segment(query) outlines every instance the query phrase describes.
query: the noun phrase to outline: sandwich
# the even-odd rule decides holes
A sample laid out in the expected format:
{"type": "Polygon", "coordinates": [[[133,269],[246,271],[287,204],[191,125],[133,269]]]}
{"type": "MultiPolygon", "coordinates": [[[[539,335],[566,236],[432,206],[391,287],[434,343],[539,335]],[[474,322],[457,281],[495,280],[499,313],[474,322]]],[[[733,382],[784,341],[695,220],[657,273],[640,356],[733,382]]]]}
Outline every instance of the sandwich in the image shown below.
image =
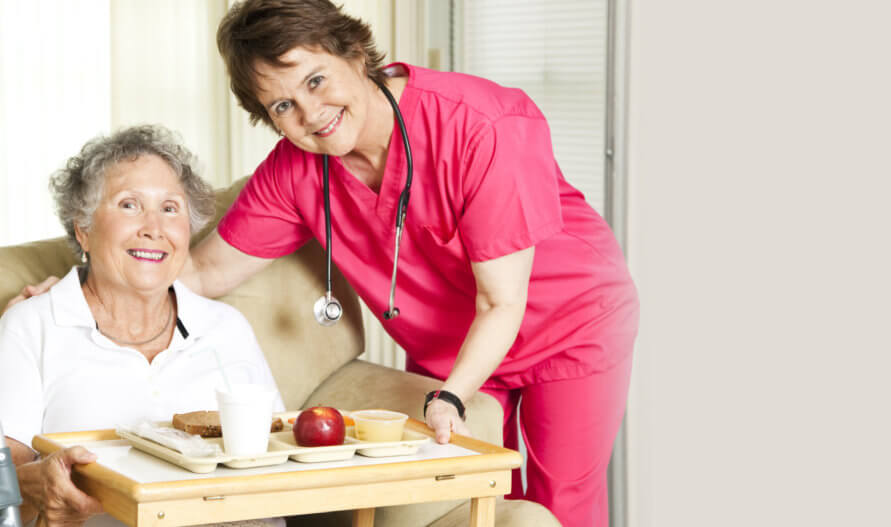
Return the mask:
{"type": "MultiPolygon", "coordinates": [[[[222,428],[218,411],[196,411],[192,412],[179,414],[174,414],[172,421],[173,427],[191,434],[195,434],[207,438],[217,438],[222,437],[222,428]]],[[[280,418],[273,417],[271,422],[270,429],[271,432],[277,432],[283,430],[283,424],[280,418]]]]}

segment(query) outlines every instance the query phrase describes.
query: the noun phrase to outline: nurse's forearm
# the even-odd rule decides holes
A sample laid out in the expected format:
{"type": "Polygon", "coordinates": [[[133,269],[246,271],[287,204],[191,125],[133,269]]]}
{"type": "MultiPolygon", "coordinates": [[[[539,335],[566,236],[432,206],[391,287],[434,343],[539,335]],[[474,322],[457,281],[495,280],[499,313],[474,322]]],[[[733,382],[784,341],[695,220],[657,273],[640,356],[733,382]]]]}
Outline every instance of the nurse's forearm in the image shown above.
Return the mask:
{"type": "Polygon", "coordinates": [[[497,368],[515,341],[525,313],[529,282],[534,256],[534,246],[493,260],[471,264],[476,284],[476,315],[470,327],[448,378],[442,388],[457,395],[463,401],[472,396],[497,368]]]}
{"type": "Polygon", "coordinates": [[[444,390],[451,391],[464,402],[473,395],[492,374],[504,358],[516,339],[525,311],[526,303],[523,297],[522,302],[492,306],[484,310],[478,310],[466,336],[451,372],[443,386],[444,390]]]}
{"type": "Polygon", "coordinates": [[[214,230],[201,242],[191,250],[189,258],[179,275],[179,279],[194,292],[207,297],[216,298],[227,293],[274,261],[275,260],[255,257],[242,252],[230,245],[214,230]]]}

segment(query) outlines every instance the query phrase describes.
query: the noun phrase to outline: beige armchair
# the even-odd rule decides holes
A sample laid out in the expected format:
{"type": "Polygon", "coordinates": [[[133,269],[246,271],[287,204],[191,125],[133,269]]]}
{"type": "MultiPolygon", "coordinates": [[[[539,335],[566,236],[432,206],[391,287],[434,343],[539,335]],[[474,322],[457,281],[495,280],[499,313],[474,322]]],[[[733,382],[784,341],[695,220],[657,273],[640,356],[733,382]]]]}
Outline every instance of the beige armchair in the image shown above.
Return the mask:
{"type": "MultiPolygon", "coordinates": [[[[294,409],[321,404],[343,408],[382,407],[404,412],[421,420],[423,395],[438,385],[436,380],[358,360],[364,346],[362,322],[358,298],[340,273],[334,271],[333,286],[345,310],[342,320],[334,326],[326,328],[316,323],[310,306],[324,291],[325,254],[317,243],[312,243],[292,254],[278,260],[221,299],[240,310],[251,323],[273,372],[287,408],[294,409]]],[[[26,285],[36,283],[51,275],[62,276],[77,262],[65,240],[58,238],[0,248],[0,306],[4,305],[26,285]]],[[[468,502],[447,501],[426,504],[381,508],[375,514],[375,525],[404,527],[423,526],[448,527],[465,524],[470,516],[468,502]]],[[[494,398],[479,392],[467,402],[467,424],[475,437],[501,445],[502,410],[494,398]]],[[[559,524],[548,510],[532,502],[499,500],[496,510],[496,525],[546,526],[559,524]]],[[[349,511],[289,518],[288,525],[350,525],[349,511]]],[[[217,193],[217,220],[231,203],[245,182],[246,178],[217,193]]],[[[216,220],[192,241],[198,241],[216,224],[216,220]]]]}

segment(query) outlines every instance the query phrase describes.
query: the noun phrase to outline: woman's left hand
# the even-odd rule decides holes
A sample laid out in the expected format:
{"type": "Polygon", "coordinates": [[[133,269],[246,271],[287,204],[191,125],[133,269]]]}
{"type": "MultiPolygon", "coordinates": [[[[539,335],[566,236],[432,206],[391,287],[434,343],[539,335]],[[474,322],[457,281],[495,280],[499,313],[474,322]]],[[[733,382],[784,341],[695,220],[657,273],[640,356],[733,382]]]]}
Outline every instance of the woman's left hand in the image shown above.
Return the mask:
{"type": "Polygon", "coordinates": [[[427,408],[425,420],[427,425],[434,430],[436,442],[442,444],[449,443],[451,432],[463,435],[470,436],[470,432],[464,421],[460,418],[456,407],[449,403],[439,399],[435,399],[430,402],[427,408]]]}

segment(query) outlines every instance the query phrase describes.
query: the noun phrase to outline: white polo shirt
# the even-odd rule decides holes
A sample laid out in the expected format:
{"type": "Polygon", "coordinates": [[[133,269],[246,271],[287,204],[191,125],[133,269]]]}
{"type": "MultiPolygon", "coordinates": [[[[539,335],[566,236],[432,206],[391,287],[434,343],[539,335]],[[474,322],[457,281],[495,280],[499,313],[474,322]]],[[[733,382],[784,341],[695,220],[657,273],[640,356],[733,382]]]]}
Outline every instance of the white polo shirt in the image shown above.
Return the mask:
{"type": "MultiPolygon", "coordinates": [[[[47,293],[13,305],[0,319],[0,416],[5,434],[27,445],[35,434],[113,428],[119,424],[130,424],[144,420],[169,420],[174,413],[217,409],[215,390],[225,386],[214,355],[216,349],[231,383],[246,382],[264,384],[278,390],[252,330],[244,316],[231,306],[196,295],[178,281],[173,285],[178,307],[177,329],[168,348],[157,355],[150,364],[140,352],[114,343],[99,332],[82,291],[77,268],[73,269],[47,293]]],[[[280,394],[275,401],[275,411],[285,410],[280,394]]]]}

